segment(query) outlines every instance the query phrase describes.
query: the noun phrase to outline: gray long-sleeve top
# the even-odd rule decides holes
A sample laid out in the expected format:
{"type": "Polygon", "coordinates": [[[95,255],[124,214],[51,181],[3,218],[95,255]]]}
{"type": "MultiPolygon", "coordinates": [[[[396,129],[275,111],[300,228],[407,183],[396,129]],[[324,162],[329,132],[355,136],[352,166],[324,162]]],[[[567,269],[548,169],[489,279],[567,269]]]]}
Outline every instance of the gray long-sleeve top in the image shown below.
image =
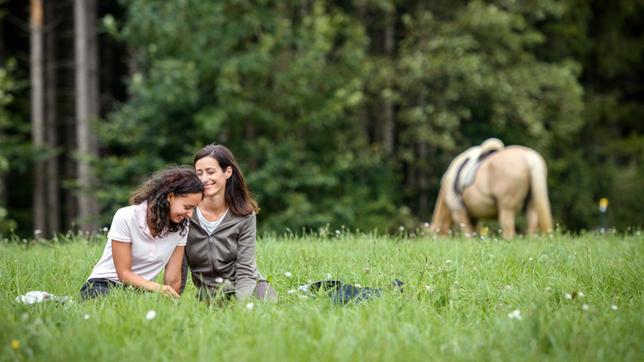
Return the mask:
{"type": "Polygon", "coordinates": [[[229,211],[215,231],[210,236],[201,225],[195,212],[191,218],[187,243],[185,251],[187,260],[191,270],[193,282],[197,288],[206,288],[215,290],[221,288],[228,289],[232,284],[237,299],[244,299],[251,296],[258,280],[262,278],[256,267],[256,215],[253,213],[247,216],[237,216],[229,211]]]}

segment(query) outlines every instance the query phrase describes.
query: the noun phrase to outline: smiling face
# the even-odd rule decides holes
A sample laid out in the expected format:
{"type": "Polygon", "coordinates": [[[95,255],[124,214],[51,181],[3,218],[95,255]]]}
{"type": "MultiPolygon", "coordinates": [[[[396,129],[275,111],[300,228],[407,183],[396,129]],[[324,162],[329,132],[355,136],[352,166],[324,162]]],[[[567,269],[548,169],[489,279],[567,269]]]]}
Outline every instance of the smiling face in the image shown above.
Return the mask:
{"type": "Polygon", "coordinates": [[[197,175],[203,184],[204,186],[204,192],[205,198],[219,194],[224,194],[227,180],[232,174],[232,167],[229,166],[223,171],[218,162],[215,158],[208,156],[209,157],[204,157],[196,161],[195,166],[195,170],[197,175]]]}
{"type": "Polygon", "coordinates": [[[171,221],[178,224],[182,222],[183,220],[191,217],[194,210],[201,200],[203,195],[200,193],[193,193],[181,195],[177,195],[173,193],[170,193],[167,198],[170,204],[170,208],[169,215],[171,221]]]}

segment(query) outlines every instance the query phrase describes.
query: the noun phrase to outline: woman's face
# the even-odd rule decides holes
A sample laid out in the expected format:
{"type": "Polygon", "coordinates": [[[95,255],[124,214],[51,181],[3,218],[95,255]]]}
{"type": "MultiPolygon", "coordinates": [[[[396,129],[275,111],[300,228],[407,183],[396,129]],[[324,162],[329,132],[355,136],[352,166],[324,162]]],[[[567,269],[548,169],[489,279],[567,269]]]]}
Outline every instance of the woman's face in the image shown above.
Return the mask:
{"type": "Polygon", "coordinates": [[[193,193],[181,195],[177,195],[173,193],[170,193],[167,198],[170,204],[170,220],[175,223],[181,223],[185,219],[190,218],[196,206],[198,205],[202,198],[202,193],[193,193]]]}
{"type": "Polygon", "coordinates": [[[195,162],[195,170],[197,175],[203,184],[204,186],[204,195],[207,197],[225,193],[226,180],[232,175],[232,169],[229,165],[224,171],[220,166],[217,160],[212,157],[204,157],[195,162]]]}

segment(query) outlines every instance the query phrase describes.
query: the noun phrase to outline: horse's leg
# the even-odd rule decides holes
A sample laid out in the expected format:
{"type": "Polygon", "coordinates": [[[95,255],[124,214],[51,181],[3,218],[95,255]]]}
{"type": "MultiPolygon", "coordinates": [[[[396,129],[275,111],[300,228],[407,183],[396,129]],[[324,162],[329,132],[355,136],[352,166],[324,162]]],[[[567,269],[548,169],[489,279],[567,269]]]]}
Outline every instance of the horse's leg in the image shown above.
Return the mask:
{"type": "Polygon", "coordinates": [[[449,210],[445,201],[445,187],[441,186],[438,197],[435,204],[434,211],[432,217],[432,221],[430,226],[430,230],[435,233],[442,235],[448,234],[452,221],[451,214],[449,210]]]}
{"type": "Polygon", "coordinates": [[[527,222],[528,226],[527,231],[528,236],[531,236],[535,234],[538,228],[539,223],[537,210],[532,201],[529,201],[527,208],[526,214],[527,222]]]}
{"type": "Polygon", "coordinates": [[[471,222],[473,232],[476,233],[480,233],[481,227],[481,225],[480,220],[476,219],[470,219],[470,224],[471,222]]]}
{"type": "Polygon", "coordinates": [[[447,214],[446,217],[444,217],[440,225],[439,229],[439,233],[443,235],[445,235],[449,232],[451,225],[452,222],[450,217],[447,214]]]}
{"type": "Polygon", "coordinates": [[[515,211],[511,208],[499,207],[499,222],[502,229],[503,237],[507,239],[512,239],[515,234],[515,211]]]}
{"type": "Polygon", "coordinates": [[[439,235],[447,235],[450,230],[451,224],[452,222],[451,217],[449,213],[445,215],[447,216],[441,218],[440,220],[432,222],[429,227],[430,231],[439,235]]]}
{"type": "Polygon", "coordinates": [[[467,238],[473,236],[473,230],[466,209],[459,209],[461,210],[452,211],[452,217],[455,222],[459,225],[462,231],[467,238]]]}

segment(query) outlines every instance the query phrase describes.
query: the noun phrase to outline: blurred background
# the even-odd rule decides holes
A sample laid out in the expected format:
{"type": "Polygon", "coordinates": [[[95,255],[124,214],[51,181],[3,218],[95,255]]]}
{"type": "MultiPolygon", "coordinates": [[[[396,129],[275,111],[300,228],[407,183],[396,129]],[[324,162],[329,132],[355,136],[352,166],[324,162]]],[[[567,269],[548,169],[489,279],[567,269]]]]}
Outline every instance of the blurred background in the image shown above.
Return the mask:
{"type": "Polygon", "coordinates": [[[642,227],[644,196],[644,103],[644,2],[638,0],[598,1],[566,0],[505,0],[491,1],[427,0],[283,1],[148,0],[116,1],[78,0],[3,0],[0,9],[0,235],[43,235],[109,226],[114,210],[125,205],[135,187],[154,171],[170,165],[191,164],[192,155],[206,143],[221,143],[233,150],[262,209],[259,215],[260,232],[292,232],[346,229],[393,231],[416,228],[430,219],[442,174],[453,156],[491,136],[537,149],[549,165],[549,187],[554,219],[564,231],[590,230],[599,226],[598,200],[608,198],[607,224],[620,230],[642,227]]]}

